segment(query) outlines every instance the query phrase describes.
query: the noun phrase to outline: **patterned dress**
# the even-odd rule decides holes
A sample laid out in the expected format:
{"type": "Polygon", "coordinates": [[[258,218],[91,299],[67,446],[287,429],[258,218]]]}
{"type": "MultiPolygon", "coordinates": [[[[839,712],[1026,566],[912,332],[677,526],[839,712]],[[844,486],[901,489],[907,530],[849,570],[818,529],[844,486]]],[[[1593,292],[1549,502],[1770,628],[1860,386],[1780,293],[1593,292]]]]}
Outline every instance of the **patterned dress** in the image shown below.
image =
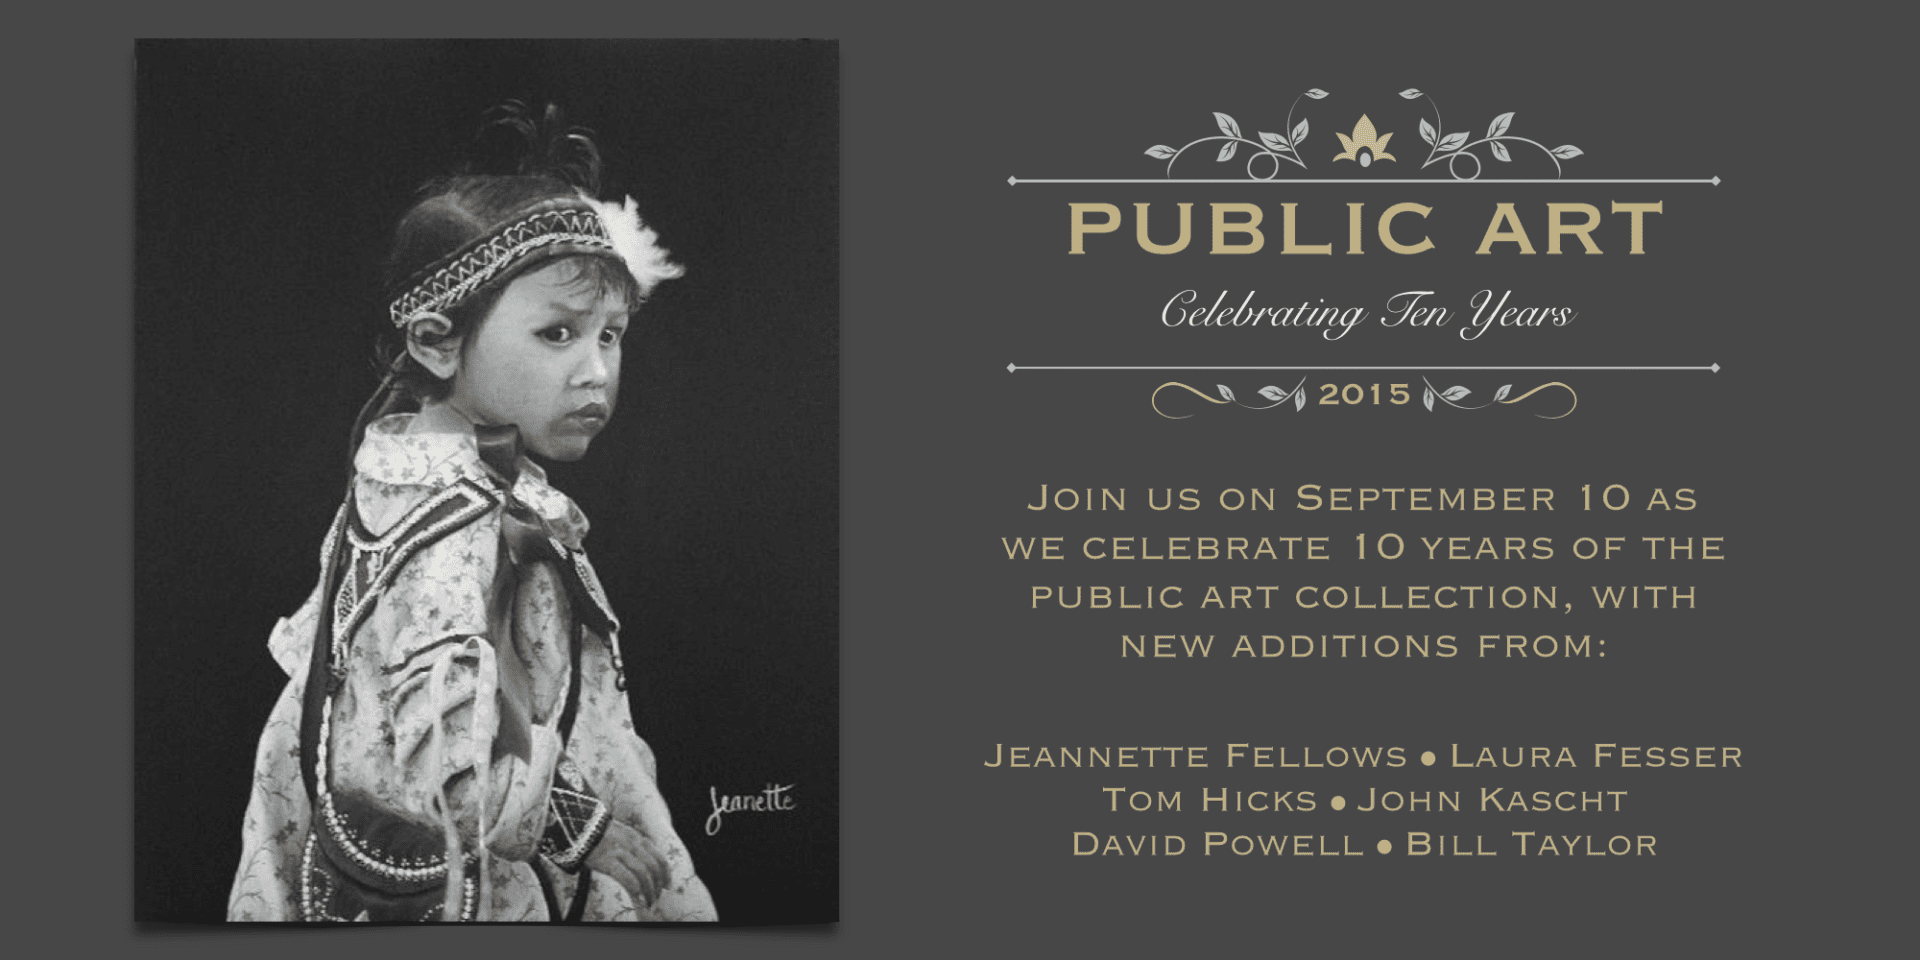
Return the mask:
{"type": "Polygon", "coordinates": [[[289,680],[261,735],[243,834],[243,853],[228,903],[230,920],[369,919],[328,913],[328,878],[314,869],[316,839],[331,840],[374,875],[430,879],[437,868],[455,893],[421,917],[539,922],[572,912],[585,921],[714,921],[714,906],[676,833],[656,782],[653,754],[632,728],[611,612],[599,617],[606,636],[577,628],[569,582],[604,610],[604,597],[580,547],[588,522],[571,500],[547,484],[540,467],[522,458],[510,486],[484,464],[474,434],[408,433],[414,415],[400,414],[371,424],[355,460],[352,516],[344,509],[322,554],[322,583],[299,610],[276,625],[267,645],[289,680]],[[646,835],[669,863],[671,881],[651,905],[635,902],[622,886],[582,865],[612,819],[646,835]],[[316,632],[329,613],[333,619],[332,682],[316,751],[321,816],[316,820],[301,766],[302,709],[316,632]],[[553,547],[544,560],[513,562],[502,534],[518,511],[553,547]],[[434,856],[385,856],[381,848],[382,824],[436,836],[434,856]],[[328,598],[325,569],[343,535],[353,562],[335,596],[328,598]],[[499,692],[503,683],[516,685],[533,714],[516,723],[499,692]],[[576,647],[580,667],[569,732],[563,735],[576,647]]]}

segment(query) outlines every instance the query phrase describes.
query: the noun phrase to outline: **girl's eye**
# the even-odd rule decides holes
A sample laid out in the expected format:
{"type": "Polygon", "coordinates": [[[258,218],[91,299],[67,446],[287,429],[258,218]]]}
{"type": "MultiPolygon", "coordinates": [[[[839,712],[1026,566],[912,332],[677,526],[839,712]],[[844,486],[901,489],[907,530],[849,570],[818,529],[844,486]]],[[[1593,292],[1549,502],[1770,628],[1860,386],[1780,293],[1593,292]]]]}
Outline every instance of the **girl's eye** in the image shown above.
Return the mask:
{"type": "Polygon", "coordinates": [[[571,342],[574,338],[574,331],[569,327],[561,326],[542,329],[537,335],[546,342],[558,345],[563,345],[571,342]]]}
{"type": "Polygon", "coordinates": [[[603,346],[612,346],[619,343],[624,333],[624,328],[608,327],[602,330],[600,338],[603,346]]]}

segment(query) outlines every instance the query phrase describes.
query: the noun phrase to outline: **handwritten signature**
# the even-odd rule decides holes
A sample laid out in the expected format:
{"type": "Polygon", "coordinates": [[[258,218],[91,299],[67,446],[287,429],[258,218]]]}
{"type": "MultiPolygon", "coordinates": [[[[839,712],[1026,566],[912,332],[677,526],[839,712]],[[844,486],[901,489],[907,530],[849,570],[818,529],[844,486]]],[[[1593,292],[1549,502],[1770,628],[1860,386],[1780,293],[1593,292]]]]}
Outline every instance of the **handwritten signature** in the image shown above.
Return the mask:
{"type": "Polygon", "coordinates": [[[781,811],[796,809],[796,800],[787,791],[792,790],[797,784],[778,785],[770,783],[757,794],[733,795],[721,796],[716,787],[709,786],[712,811],[706,821],[705,829],[708,836],[717,834],[721,828],[723,813],[781,811]]]}

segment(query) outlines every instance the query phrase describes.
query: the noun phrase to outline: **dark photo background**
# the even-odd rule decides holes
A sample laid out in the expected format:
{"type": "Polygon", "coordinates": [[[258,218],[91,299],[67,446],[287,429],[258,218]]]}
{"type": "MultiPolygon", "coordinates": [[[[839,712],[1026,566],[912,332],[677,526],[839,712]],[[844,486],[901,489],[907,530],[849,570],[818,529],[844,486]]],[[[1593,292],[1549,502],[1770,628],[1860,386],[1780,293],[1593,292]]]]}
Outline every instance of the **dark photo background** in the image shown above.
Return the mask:
{"type": "Polygon", "coordinates": [[[554,484],[575,498],[595,524],[586,544],[628,631],[623,637],[636,725],[657,754],[662,792],[724,922],[827,922],[838,918],[838,206],[838,49],[832,42],[568,42],[370,43],[146,42],[137,46],[135,125],[135,918],[146,921],[221,921],[235,865],[257,733],[285,680],[264,647],[269,629],[313,589],[320,540],[346,482],[348,427],[376,380],[371,346],[386,321],[380,269],[392,226],[419,184],[457,163],[485,107],[507,97],[562,104],[569,121],[593,129],[605,159],[603,196],[631,195],[687,275],[662,285],[639,315],[626,355],[620,409],[585,461],[551,467],[554,484]],[[793,784],[794,811],[729,816],[716,836],[704,832],[710,793],[753,794],[769,784],[793,784]]]}

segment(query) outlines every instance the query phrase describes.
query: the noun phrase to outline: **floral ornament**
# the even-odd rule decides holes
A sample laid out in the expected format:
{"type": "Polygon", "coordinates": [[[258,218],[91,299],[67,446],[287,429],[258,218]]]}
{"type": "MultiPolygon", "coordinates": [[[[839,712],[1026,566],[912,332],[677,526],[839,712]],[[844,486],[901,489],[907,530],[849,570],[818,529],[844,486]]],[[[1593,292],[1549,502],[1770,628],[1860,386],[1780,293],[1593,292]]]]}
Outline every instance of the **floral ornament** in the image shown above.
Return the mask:
{"type": "Polygon", "coordinates": [[[1355,126],[1352,137],[1336,132],[1345,149],[1333,158],[1335,162],[1343,159],[1356,160],[1363,167],[1369,166],[1374,159],[1395,160],[1393,156],[1384,152],[1388,142],[1393,134],[1389,133],[1376,137],[1376,131],[1369,118],[1364,113],[1355,126]]]}
{"type": "Polygon", "coordinates": [[[1411,100],[1426,97],[1435,112],[1434,125],[1423,119],[1420,124],[1421,136],[1432,146],[1429,157],[1422,165],[1422,169],[1444,159],[1447,163],[1449,172],[1457,181],[1478,179],[1482,169],[1480,158],[1469,150],[1483,143],[1488,145],[1492,155],[1501,162],[1511,162],[1511,157],[1505,141],[1529,144],[1545,152],[1554,161],[1557,178],[1562,174],[1560,161],[1580,156],[1584,153],[1577,146],[1565,145],[1549,149],[1536,141],[1506,134],[1514,116],[1513,112],[1503,113],[1492,120],[1485,137],[1467,143],[1468,134],[1464,131],[1447,134],[1439,132],[1443,126],[1437,106],[1430,96],[1415,88],[1410,88],[1399,93],[1403,98],[1411,100]],[[1471,175],[1461,175],[1455,164],[1462,158],[1472,159],[1475,166],[1471,175]]]}
{"type": "Polygon", "coordinates": [[[1328,96],[1328,92],[1314,87],[1298,95],[1287,113],[1288,134],[1284,135],[1266,132],[1258,132],[1259,141],[1245,138],[1237,121],[1226,113],[1214,112],[1213,116],[1222,136],[1204,137],[1177,149],[1164,145],[1156,145],[1144,151],[1146,155],[1167,161],[1166,175],[1170,178],[1174,161],[1187,150],[1201,143],[1224,141],[1216,156],[1216,162],[1226,162],[1234,158],[1240,145],[1247,144],[1257,151],[1247,160],[1246,171],[1249,179],[1270,180],[1278,174],[1282,158],[1306,169],[1306,164],[1298,155],[1299,145],[1307,136],[1310,124],[1303,118],[1297,125],[1292,123],[1292,114],[1301,97],[1322,99],[1328,96]],[[1271,166],[1264,175],[1255,172],[1255,163],[1264,158],[1271,160],[1271,166]]]}
{"type": "Polygon", "coordinates": [[[1223,384],[1216,385],[1222,399],[1216,399],[1193,387],[1180,382],[1168,382],[1155,389],[1150,398],[1150,405],[1155,412],[1168,419],[1184,419],[1193,415],[1174,416],[1161,411],[1157,404],[1159,393],[1170,387],[1181,388],[1213,404],[1225,404],[1229,403],[1256,410],[1274,409],[1290,399],[1296,411],[1304,411],[1308,395],[1305,389],[1306,378],[1302,378],[1290,392],[1273,385],[1266,386],[1257,391],[1262,397],[1272,402],[1261,407],[1240,402],[1229,387],[1223,384]]]}
{"type": "Polygon", "coordinates": [[[1507,399],[1513,385],[1503,385],[1496,392],[1492,400],[1477,406],[1463,406],[1456,402],[1468,396],[1471,392],[1467,387],[1456,385],[1442,391],[1438,390],[1423,376],[1423,383],[1426,388],[1423,394],[1423,404],[1429,412],[1434,411],[1436,398],[1447,406],[1461,410],[1475,410],[1496,404],[1515,404],[1551,387],[1566,389],[1574,401],[1565,412],[1555,415],[1535,414],[1540,419],[1559,419],[1571,414],[1577,407],[1577,394],[1566,384],[1556,381],[1540,385],[1519,396],[1507,399]]]}

